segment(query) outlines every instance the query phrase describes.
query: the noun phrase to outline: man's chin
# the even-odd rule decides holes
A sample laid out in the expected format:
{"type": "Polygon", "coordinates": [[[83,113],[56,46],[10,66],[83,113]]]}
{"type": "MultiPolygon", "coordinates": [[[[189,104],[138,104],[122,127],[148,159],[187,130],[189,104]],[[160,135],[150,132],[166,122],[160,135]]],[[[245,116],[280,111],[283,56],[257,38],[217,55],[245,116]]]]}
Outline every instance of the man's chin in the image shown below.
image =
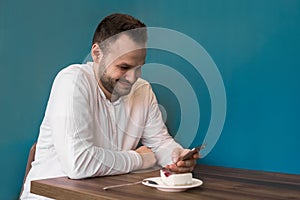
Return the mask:
{"type": "Polygon", "coordinates": [[[119,97],[124,96],[129,94],[131,90],[131,87],[127,88],[122,88],[118,87],[120,88],[115,88],[114,93],[115,95],[119,97]]]}
{"type": "Polygon", "coordinates": [[[115,89],[117,93],[118,91],[118,93],[123,95],[120,96],[123,96],[129,94],[131,90],[132,86],[132,84],[126,83],[120,81],[116,84],[115,89]]]}

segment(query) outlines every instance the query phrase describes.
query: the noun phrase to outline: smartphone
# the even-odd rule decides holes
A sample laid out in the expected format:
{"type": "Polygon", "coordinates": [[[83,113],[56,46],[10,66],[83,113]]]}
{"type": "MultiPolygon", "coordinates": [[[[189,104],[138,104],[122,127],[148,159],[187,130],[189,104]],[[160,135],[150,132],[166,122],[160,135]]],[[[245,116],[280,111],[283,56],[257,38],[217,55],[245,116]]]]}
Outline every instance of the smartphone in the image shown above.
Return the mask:
{"type": "Polygon", "coordinates": [[[188,159],[194,154],[200,151],[200,150],[205,148],[206,144],[203,144],[199,146],[194,148],[189,151],[184,155],[179,158],[180,161],[183,161],[188,159]]]}

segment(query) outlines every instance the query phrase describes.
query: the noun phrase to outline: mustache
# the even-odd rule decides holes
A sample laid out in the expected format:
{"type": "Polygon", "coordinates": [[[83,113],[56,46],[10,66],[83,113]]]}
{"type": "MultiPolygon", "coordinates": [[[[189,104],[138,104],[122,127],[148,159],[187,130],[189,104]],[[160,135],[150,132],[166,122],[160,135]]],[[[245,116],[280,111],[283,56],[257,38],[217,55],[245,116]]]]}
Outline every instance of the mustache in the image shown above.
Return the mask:
{"type": "Polygon", "coordinates": [[[132,83],[125,79],[119,79],[115,82],[121,82],[126,83],[132,85],[134,85],[132,83]]]}

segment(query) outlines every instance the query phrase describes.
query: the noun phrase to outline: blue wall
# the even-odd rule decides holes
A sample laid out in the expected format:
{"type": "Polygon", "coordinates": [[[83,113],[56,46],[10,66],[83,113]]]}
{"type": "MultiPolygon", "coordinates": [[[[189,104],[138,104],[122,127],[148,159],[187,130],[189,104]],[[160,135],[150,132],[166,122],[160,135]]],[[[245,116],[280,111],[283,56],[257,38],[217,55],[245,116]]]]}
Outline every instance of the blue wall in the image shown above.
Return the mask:
{"type": "MultiPolygon", "coordinates": [[[[0,199],[17,199],[22,182],[29,148],[37,137],[53,78],[58,71],[69,64],[82,62],[89,51],[93,32],[100,19],[113,12],[129,13],[139,18],[149,26],[156,26],[174,29],[190,36],[202,45],[215,61],[223,78],[227,96],[227,117],[221,137],[212,152],[200,162],[207,164],[250,169],[300,174],[300,158],[299,154],[300,136],[299,116],[300,110],[300,52],[300,1],[294,0],[255,0],[251,1],[229,0],[181,1],[175,0],[170,3],[166,1],[92,1],[40,1],[36,0],[20,1],[0,1],[0,47],[1,129],[0,142],[1,162],[0,199]]],[[[209,108],[200,109],[204,110],[198,134],[193,144],[195,145],[201,141],[209,120],[209,108]]],[[[178,118],[174,117],[168,120],[171,131],[176,129],[178,118]]],[[[198,91],[203,94],[204,104],[208,101],[207,92],[198,91]]],[[[175,59],[169,65],[182,62],[175,59]]],[[[164,103],[163,94],[158,98],[164,103]]],[[[153,59],[155,54],[150,54],[149,59],[153,59]]]]}

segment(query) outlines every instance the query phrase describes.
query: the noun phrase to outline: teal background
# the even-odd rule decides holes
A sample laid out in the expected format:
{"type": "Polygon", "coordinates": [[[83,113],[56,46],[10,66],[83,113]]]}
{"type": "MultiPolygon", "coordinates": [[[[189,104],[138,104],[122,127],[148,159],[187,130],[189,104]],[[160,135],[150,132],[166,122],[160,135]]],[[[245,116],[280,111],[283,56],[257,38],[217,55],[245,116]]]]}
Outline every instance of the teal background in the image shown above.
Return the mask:
{"type": "MultiPolygon", "coordinates": [[[[250,1],[230,0],[225,1],[219,0],[161,1],[157,0],[147,1],[130,0],[120,1],[111,0],[99,1],[94,0],[80,1],[50,1],[30,0],[26,1],[2,0],[0,4],[0,82],[1,128],[0,142],[1,162],[0,199],[17,199],[22,183],[28,152],[32,143],[36,140],[53,79],[59,70],[72,63],[81,63],[89,52],[92,36],[96,26],[103,17],[113,12],[128,13],[142,20],[149,26],[170,28],[186,34],[201,44],[214,60],[223,78],[227,96],[227,114],[223,132],[212,152],[200,162],[205,164],[258,170],[300,174],[300,158],[299,154],[300,136],[299,114],[300,110],[300,25],[300,0],[254,0],[250,1]]],[[[201,100],[199,104],[201,108],[201,121],[199,131],[191,147],[201,142],[208,126],[210,111],[208,94],[200,77],[193,76],[193,71],[188,68],[183,72],[192,83],[201,85],[202,90],[197,91],[197,97],[201,100]]],[[[148,59],[173,65],[185,64],[186,61],[154,51],[149,53],[148,59]]],[[[173,115],[168,122],[172,133],[178,128],[178,105],[175,100],[175,109],[165,108],[173,115]]],[[[166,99],[174,94],[158,85],[154,86],[161,104],[168,103],[166,99]]]]}

